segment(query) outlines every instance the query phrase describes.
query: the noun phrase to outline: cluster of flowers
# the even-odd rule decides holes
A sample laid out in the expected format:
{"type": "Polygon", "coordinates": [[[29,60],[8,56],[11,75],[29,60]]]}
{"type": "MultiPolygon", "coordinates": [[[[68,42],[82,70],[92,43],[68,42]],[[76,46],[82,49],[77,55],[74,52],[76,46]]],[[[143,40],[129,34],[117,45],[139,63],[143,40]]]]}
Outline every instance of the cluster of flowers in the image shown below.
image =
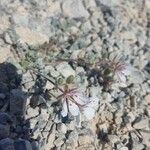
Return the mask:
{"type": "MultiPolygon", "coordinates": [[[[85,93],[80,90],[75,88],[76,89],[66,89],[64,92],[63,90],[63,94],[58,97],[61,99],[62,105],[62,109],[61,113],[62,117],[66,117],[69,113],[70,114],[73,116],[77,116],[81,114],[84,115],[85,118],[89,120],[93,118],[98,107],[99,100],[100,99],[96,96],[89,97],[85,95],[85,93]]],[[[113,78],[119,82],[125,83],[126,81],[126,77],[131,73],[131,69],[130,65],[125,62],[123,58],[115,55],[110,55],[109,59],[105,62],[108,63],[108,68],[110,68],[113,73],[113,78]]]]}

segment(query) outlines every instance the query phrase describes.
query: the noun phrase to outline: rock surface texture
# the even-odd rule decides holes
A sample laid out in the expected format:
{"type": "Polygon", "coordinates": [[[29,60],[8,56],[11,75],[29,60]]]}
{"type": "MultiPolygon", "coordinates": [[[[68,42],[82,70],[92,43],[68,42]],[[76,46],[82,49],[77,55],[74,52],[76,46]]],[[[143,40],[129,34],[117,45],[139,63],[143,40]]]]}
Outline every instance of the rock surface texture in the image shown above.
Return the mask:
{"type": "Polygon", "coordinates": [[[0,150],[150,150],[150,0],[0,0],[0,150]],[[93,119],[88,121],[81,116],[67,117],[61,118],[60,113],[61,109],[57,97],[63,93],[55,88],[62,87],[66,81],[69,84],[76,80],[76,86],[80,87],[83,91],[88,91],[88,95],[92,96],[96,95],[99,99],[99,104],[93,119]],[[112,52],[125,56],[126,61],[132,65],[132,75],[126,79],[128,83],[124,84],[113,84],[111,88],[106,90],[98,83],[102,80],[96,76],[96,70],[90,68],[93,62],[92,68],[97,63],[95,61],[112,52]],[[87,66],[81,57],[88,61],[87,66]],[[37,71],[41,72],[37,76],[37,71]]]}

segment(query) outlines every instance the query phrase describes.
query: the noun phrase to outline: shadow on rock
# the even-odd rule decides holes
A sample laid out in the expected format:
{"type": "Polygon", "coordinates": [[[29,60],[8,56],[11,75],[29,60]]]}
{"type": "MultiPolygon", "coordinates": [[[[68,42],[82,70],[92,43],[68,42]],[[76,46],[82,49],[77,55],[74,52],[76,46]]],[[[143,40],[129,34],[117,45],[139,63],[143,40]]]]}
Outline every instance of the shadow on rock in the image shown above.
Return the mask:
{"type": "Polygon", "coordinates": [[[17,73],[17,68],[13,65],[10,63],[4,63],[0,64],[0,150],[33,150],[32,146],[31,142],[32,140],[30,136],[31,134],[30,126],[29,122],[25,119],[25,113],[27,96],[25,92],[23,92],[21,86],[22,76],[17,73]]]}

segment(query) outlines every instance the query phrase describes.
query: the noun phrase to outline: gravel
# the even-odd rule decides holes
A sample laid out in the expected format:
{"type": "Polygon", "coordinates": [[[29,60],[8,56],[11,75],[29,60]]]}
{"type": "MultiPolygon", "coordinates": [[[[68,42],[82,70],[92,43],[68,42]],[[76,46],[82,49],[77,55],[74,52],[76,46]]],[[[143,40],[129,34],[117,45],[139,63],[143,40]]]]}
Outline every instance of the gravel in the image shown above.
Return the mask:
{"type": "Polygon", "coordinates": [[[149,25],[150,15],[150,4],[149,0],[119,0],[57,0],[53,1],[49,0],[25,0],[27,1],[19,0],[1,0],[0,5],[0,109],[0,150],[48,150],[52,149],[65,150],[89,150],[100,149],[109,150],[113,149],[118,150],[150,150],[150,77],[149,66],[150,56],[149,52],[150,46],[150,29],[149,25]],[[84,91],[90,96],[97,96],[99,101],[95,116],[92,120],[88,121],[82,116],[73,117],[69,115],[63,119],[60,115],[61,108],[60,101],[56,98],[62,94],[58,89],[58,87],[62,89],[65,84],[73,88],[76,87],[84,91]],[[109,73],[106,79],[102,78],[103,73],[99,64],[100,60],[105,57],[107,58],[110,53],[120,54],[124,57],[127,63],[131,64],[131,75],[127,77],[127,83],[114,83],[107,86],[107,81],[110,81],[111,75],[109,73]]]}

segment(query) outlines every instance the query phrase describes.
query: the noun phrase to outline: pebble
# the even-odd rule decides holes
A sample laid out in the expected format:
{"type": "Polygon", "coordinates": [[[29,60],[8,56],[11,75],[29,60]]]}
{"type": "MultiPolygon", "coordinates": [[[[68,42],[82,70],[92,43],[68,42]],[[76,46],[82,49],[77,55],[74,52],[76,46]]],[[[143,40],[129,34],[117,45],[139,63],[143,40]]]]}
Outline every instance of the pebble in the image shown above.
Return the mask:
{"type": "Polygon", "coordinates": [[[6,138],[9,137],[10,133],[10,126],[8,125],[0,124],[0,139],[6,138]]]}
{"type": "Polygon", "coordinates": [[[3,150],[15,150],[14,146],[13,143],[14,145],[14,140],[10,139],[11,138],[6,138],[1,140],[0,141],[0,149],[3,150]]]}
{"type": "Polygon", "coordinates": [[[136,149],[140,150],[143,150],[144,149],[144,145],[140,142],[136,140],[132,139],[133,141],[133,150],[138,150],[136,149]]]}
{"type": "Polygon", "coordinates": [[[71,148],[71,149],[76,147],[78,144],[78,134],[76,130],[72,131],[71,131],[68,136],[68,140],[67,138],[66,143],[67,148],[71,148]]]}
{"type": "Polygon", "coordinates": [[[103,99],[105,99],[105,101],[110,102],[114,101],[113,100],[113,99],[109,93],[103,93],[103,99]]]}
{"type": "Polygon", "coordinates": [[[4,35],[4,39],[6,43],[11,44],[13,43],[10,37],[10,35],[6,32],[4,35]]]}
{"type": "Polygon", "coordinates": [[[39,107],[34,107],[36,108],[29,107],[27,110],[27,112],[26,119],[31,118],[33,118],[39,115],[39,107]]]}
{"type": "Polygon", "coordinates": [[[33,141],[31,144],[33,150],[40,150],[39,147],[39,145],[37,141],[33,141]]]}
{"type": "Polygon", "coordinates": [[[56,125],[54,124],[51,129],[50,133],[47,139],[47,142],[45,146],[45,149],[50,149],[54,147],[55,136],[56,132],[56,125]]]}
{"type": "Polygon", "coordinates": [[[0,123],[6,125],[11,123],[12,121],[11,116],[10,116],[6,113],[0,113],[0,123]]]}
{"type": "Polygon", "coordinates": [[[43,42],[47,42],[49,41],[49,37],[48,39],[47,35],[45,35],[36,31],[30,30],[29,28],[25,27],[16,27],[15,29],[17,36],[18,34],[19,40],[21,43],[26,43],[30,45],[35,46],[40,45],[45,43],[43,42]]]}
{"type": "Polygon", "coordinates": [[[145,103],[149,105],[150,103],[150,94],[149,94],[144,97],[145,103]]]}
{"type": "Polygon", "coordinates": [[[14,142],[14,144],[15,150],[33,150],[31,145],[29,141],[21,139],[17,140],[14,142]]]}
{"type": "Polygon", "coordinates": [[[144,118],[139,121],[140,122],[135,122],[133,126],[135,129],[142,129],[149,130],[149,119],[148,118],[144,118]]]}
{"type": "Polygon", "coordinates": [[[58,138],[54,141],[54,145],[57,147],[62,147],[60,146],[64,144],[64,140],[62,138],[58,138]]]}
{"type": "Polygon", "coordinates": [[[64,76],[66,78],[72,75],[75,76],[75,72],[71,67],[69,64],[64,62],[65,63],[62,63],[56,66],[56,70],[61,74],[63,75],[61,76],[64,76]]]}
{"type": "Polygon", "coordinates": [[[89,16],[89,14],[87,10],[85,9],[83,4],[82,1],[78,0],[67,0],[63,2],[62,5],[63,13],[66,14],[64,15],[68,17],[77,19],[78,18],[88,18],[89,16]]]}
{"type": "Polygon", "coordinates": [[[124,147],[126,146],[120,148],[117,150],[128,150],[128,147],[124,147]]]}
{"type": "Polygon", "coordinates": [[[55,85],[48,81],[47,80],[45,87],[48,91],[49,90],[53,89],[55,85]]]}
{"type": "Polygon", "coordinates": [[[108,140],[109,138],[110,142],[114,144],[115,143],[120,141],[119,137],[116,135],[108,135],[108,140]]]}
{"type": "Polygon", "coordinates": [[[63,123],[59,123],[58,125],[57,123],[57,128],[58,132],[65,134],[66,134],[67,130],[67,128],[65,124],[63,123]]]}
{"type": "Polygon", "coordinates": [[[121,2],[116,0],[110,1],[112,0],[96,0],[96,1],[100,6],[102,4],[108,7],[111,7],[115,5],[119,5],[121,2]]]}
{"type": "Polygon", "coordinates": [[[140,133],[142,136],[143,141],[141,142],[144,144],[148,147],[150,147],[150,133],[146,131],[140,131],[140,133]]]}
{"type": "Polygon", "coordinates": [[[18,89],[14,89],[11,91],[10,102],[10,110],[11,114],[18,115],[24,115],[25,114],[26,100],[26,96],[24,92],[18,89]]]}
{"type": "Polygon", "coordinates": [[[94,139],[90,136],[88,135],[83,135],[78,137],[80,138],[78,139],[79,145],[87,145],[92,143],[94,139]]]}
{"type": "Polygon", "coordinates": [[[30,119],[30,128],[33,129],[37,123],[38,121],[38,119],[37,118],[34,118],[30,119]]]}

